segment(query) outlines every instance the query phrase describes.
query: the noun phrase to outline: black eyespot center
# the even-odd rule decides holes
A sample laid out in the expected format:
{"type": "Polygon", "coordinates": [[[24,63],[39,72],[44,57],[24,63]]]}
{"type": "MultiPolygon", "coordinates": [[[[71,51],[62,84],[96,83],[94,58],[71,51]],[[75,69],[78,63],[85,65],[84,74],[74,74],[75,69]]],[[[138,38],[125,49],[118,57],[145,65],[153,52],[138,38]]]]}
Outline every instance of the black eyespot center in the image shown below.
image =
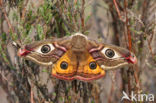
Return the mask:
{"type": "Polygon", "coordinates": [[[64,70],[68,68],[68,63],[64,61],[63,62],[62,61],[60,65],[61,69],[65,69],[64,70]]]}
{"type": "Polygon", "coordinates": [[[107,49],[105,53],[106,56],[110,58],[114,57],[115,53],[112,49],[107,49]]]}
{"type": "Polygon", "coordinates": [[[97,67],[97,66],[96,62],[90,62],[89,65],[90,69],[96,69],[97,67]]]}
{"type": "Polygon", "coordinates": [[[43,47],[42,45],[41,52],[44,53],[48,53],[51,49],[49,45],[44,45],[43,47]]]}

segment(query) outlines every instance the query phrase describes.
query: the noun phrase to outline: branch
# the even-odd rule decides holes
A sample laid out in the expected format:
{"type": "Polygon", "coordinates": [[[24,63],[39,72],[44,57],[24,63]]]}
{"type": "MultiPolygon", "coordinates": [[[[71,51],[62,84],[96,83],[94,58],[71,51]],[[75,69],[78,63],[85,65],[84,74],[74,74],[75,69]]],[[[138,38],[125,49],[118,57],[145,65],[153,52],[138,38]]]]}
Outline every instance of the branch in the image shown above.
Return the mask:
{"type": "Polygon", "coordinates": [[[120,19],[121,19],[121,16],[120,11],[116,2],[116,0],[113,0],[113,2],[115,6],[117,13],[120,19]]]}
{"type": "Polygon", "coordinates": [[[84,31],[84,24],[85,26],[84,21],[84,10],[85,0],[82,0],[82,4],[81,15],[81,22],[82,34],[84,31]]]}
{"type": "Polygon", "coordinates": [[[10,21],[7,16],[6,10],[3,8],[2,7],[2,11],[4,14],[5,20],[6,20],[9,27],[9,31],[10,29],[14,34],[14,31],[13,26],[12,26],[10,21]]]}

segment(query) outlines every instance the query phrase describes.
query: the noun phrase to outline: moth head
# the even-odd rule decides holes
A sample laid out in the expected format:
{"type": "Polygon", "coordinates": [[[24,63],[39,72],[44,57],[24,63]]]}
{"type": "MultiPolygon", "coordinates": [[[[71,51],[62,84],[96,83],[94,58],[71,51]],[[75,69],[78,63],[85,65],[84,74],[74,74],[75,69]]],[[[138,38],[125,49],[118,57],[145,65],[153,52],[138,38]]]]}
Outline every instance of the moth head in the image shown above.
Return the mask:
{"type": "Polygon", "coordinates": [[[57,45],[57,43],[53,42],[50,40],[44,40],[42,41],[36,42],[26,45],[22,48],[21,47],[18,51],[18,56],[23,57],[26,59],[33,61],[41,65],[51,65],[55,62],[65,53],[66,49],[63,47],[57,45]]]}
{"type": "Polygon", "coordinates": [[[75,33],[75,34],[71,36],[71,40],[70,44],[71,46],[71,50],[74,52],[84,52],[86,50],[87,40],[88,38],[84,35],[80,33],[75,33]]]}
{"type": "Polygon", "coordinates": [[[105,70],[108,70],[120,68],[124,66],[129,65],[136,64],[137,62],[136,56],[131,52],[128,50],[121,47],[113,46],[114,45],[102,44],[104,45],[100,45],[98,48],[94,48],[90,50],[90,52],[95,60],[96,60],[101,67],[102,68],[105,70]]]}

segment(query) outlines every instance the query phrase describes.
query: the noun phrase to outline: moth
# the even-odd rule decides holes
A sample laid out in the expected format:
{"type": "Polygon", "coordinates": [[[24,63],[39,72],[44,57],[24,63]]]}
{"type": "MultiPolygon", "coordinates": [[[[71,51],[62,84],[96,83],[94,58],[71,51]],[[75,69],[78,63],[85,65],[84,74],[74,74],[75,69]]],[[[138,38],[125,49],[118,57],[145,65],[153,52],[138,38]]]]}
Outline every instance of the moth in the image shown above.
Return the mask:
{"type": "Polygon", "coordinates": [[[49,39],[40,41],[36,41],[30,44],[28,44],[18,50],[18,56],[22,57],[26,59],[34,62],[41,65],[50,66],[52,71],[51,73],[53,77],[63,80],[75,80],[87,81],[96,80],[105,76],[106,72],[106,70],[110,70],[119,68],[128,65],[132,64],[136,64],[137,60],[135,55],[133,53],[126,49],[116,46],[108,44],[100,43],[94,40],[89,39],[88,37],[80,33],[75,33],[74,35],[57,39],[49,39]]]}

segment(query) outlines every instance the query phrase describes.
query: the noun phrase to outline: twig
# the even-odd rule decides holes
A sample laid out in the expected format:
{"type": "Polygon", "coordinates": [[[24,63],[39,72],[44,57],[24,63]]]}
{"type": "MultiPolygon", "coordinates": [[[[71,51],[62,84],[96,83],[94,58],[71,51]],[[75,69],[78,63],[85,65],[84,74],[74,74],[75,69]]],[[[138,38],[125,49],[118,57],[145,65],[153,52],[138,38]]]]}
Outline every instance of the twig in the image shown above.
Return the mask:
{"type": "MultiPolygon", "coordinates": [[[[128,1],[124,0],[124,11],[126,15],[126,20],[125,24],[127,29],[128,41],[129,50],[131,51],[132,46],[131,37],[131,33],[129,29],[129,25],[128,24],[129,20],[127,16],[127,9],[126,11],[127,6],[127,2],[128,1]]],[[[128,91],[130,95],[131,93],[131,77],[130,79],[131,74],[131,70],[129,69],[131,69],[130,66],[127,72],[128,82],[128,91]]]]}
{"type": "Polygon", "coordinates": [[[2,73],[1,71],[0,73],[2,78],[6,81],[7,81],[7,83],[11,85],[11,84],[8,80],[2,73]]]}
{"type": "Polygon", "coordinates": [[[7,14],[4,8],[2,8],[2,12],[4,13],[4,16],[6,20],[9,27],[9,31],[10,29],[14,34],[14,30],[11,24],[9,18],[8,20],[7,14]]]}
{"type": "Polygon", "coordinates": [[[130,96],[131,93],[131,88],[132,90],[131,85],[131,69],[130,66],[127,72],[128,82],[128,92],[130,96]]]}
{"type": "Polygon", "coordinates": [[[155,56],[152,49],[151,44],[152,38],[153,40],[153,34],[155,33],[152,33],[152,35],[150,39],[147,39],[148,45],[148,47],[153,59],[154,59],[154,55],[155,56]]]}
{"type": "Polygon", "coordinates": [[[0,0],[0,6],[2,6],[2,2],[4,1],[0,0]]]}
{"type": "Polygon", "coordinates": [[[26,0],[26,2],[23,8],[22,13],[22,18],[20,19],[24,20],[25,15],[26,11],[26,7],[28,3],[29,0],[26,0]]]}
{"type": "Polygon", "coordinates": [[[121,16],[120,11],[116,2],[116,0],[113,0],[113,2],[115,6],[117,13],[120,19],[121,19],[121,16]]]}
{"type": "Polygon", "coordinates": [[[138,73],[138,65],[136,65],[135,69],[136,71],[134,73],[135,82],[136,82],[137,91],[140,91],[141,89],[140,81],[139,81],[137,73],[138,73]]]}
{"type": "Polygon", "coordinates": [[[93,84],[93,88],[92,92],[93,98],[94,96],[95,103],[99,103],[100,102],[99,97],[99,92],[100,92],[97,84],[93,84]]]}
{"type": "MultiPolygon", "coordinates": [[[[129,50],[132,51],[132,42],[131,38],[132,40],[130,29],[129,30],[130,25],[128,24],[129,22],[129,20],[127,16],[127,10],[126,9],[128,5],[127,2],[127,0],[124,0],[124,9],[126,16],[126,20],[125,24],[127,29],[128,41],[129,50]]],[[[133,68],[129,68],[127,72],[128,76],[128,90],[130,95],[131,91],[131,80],[130,82],[131,77],[130,79],[131,73],[131,69],[133,68]]],[[[135,70],[134,72],[134,68],[133,67],[135,81],[137,85],[137,90],[140,90],[140,83],[138,78],[138,74],[137,76],[138,72],[138,67],[136,72],[135,70]]]]}
{"type": "Polygon", "coordinates": [[[84,24],[85,26],[84,21],[84,10],[85,0],[82,0],[82,4],[81,13],[81,22],[82,34],[84,31],[84,24]]]}
{"type": "Polygon", "coordinates": [[[31,100],[30,99],[31,103],[35,103],[34,101],[34,97],[33,93],[34,95],[32,88],[33,88],[32,84],[33,85],[32,83],[31,88],[31,94],[30,92],[31,100]]]}
{"type": "Polygon", "coordinates": [[[128,38],[129,49],[131,52],[132,47],[131,34],[129,27],[129,23],[128,25],[129,20],[127,16],[127,9],[126,11],[127,6],[127,2],[128,1],[124,0],[124,4],[125,8],[124,10],[126,15],[126,19],[125,26],[126,24],[128,38]]]}
{"type": "MultiPolygon", "coordinates": [[[[127,0],[124,0],[124,11],[126,15],[124,16],[126,16],[126,20],[125,25],[127,30],[128,40],[128,44],[130,52],[132,48],[131,34],[131,33],[129,29],[129,23],[128,25],[129,20],[127,16],[127,9],[126,11],[127,7],[127,0]]],[[[131,93],[131,69],[130,66],[127,72],[128,80],[128,90],[130,96],[131,93]]]]}

